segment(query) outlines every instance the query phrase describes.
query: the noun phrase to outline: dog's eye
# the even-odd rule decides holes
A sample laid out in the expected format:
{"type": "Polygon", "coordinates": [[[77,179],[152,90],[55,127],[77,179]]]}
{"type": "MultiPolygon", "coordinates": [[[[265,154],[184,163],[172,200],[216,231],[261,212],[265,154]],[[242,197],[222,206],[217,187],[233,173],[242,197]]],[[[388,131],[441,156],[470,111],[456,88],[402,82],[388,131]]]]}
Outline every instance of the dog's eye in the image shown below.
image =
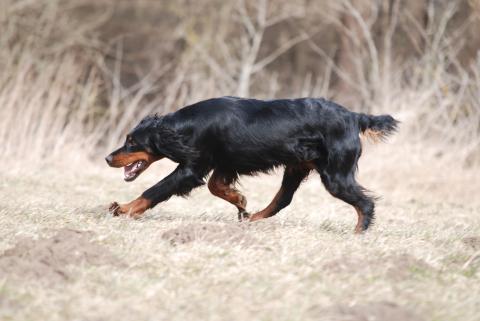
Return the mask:
{"type": "Polygon", "coordinates": [[[126,146],[128,147],[132,147],[136,145],[134,141],[131,137],[128,137],[126,142],[126,146]]]}

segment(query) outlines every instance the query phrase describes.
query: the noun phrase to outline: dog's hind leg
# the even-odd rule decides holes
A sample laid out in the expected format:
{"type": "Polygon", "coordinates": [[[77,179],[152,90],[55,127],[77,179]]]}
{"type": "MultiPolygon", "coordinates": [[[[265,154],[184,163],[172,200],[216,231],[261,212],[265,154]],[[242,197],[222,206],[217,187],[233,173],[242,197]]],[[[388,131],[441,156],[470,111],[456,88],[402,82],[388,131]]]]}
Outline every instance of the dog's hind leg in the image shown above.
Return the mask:
{"type": "Polygon", "coordinates": [[[246,197],[239,192],[239,191],[232,187],[232,185],[235,180],[235,175],[228,175],[224,174],[217,170],[214,170],[213,173],[208,182],[208,187],[211,193],[216,196],[223,199],[232,204],[236,206],[238,210],[238,217],[239,221],[249,218],[249,214],[246,210],[247,201],[246,197]]]}
{"type": "Polygon", "coordinates": [[[374,219],[374,198],[367,194],[367,190],[357,183],[355,177],[358,161],[361,155],[361,144],[358,136],[354,135],[337,142],[329,149],[327,159],[320,159],[313,161],[321,177],[323,183],[329,193],[333,196],[353,206],[357,212],[358,218],[357,224],[355,228],[355,233],[360,233],[368,229],[374,219]]]}
{"type": "Polygon", "coordinates": [[[360,233],[368,229],[369,225],[373,222],[374,216],[374,202],[372,197],[368,196],[365,192],[366,190],[356,182],[353,170],[347,174],[342,174],[337,172],[333,172],[326,170],[319,170],[323,184],[331,195],[353,206],[357,212],[358,218],[357,224],[355,228],[355,233],[360,233]]]}
{"type": "Polygon", "coordinates": [[[259,212],[252,215],[249,221],[254,221],[270,217],[274,215],[284,208],[289,205],[292,199],[295,192],[298,188],[303,180],[307,177],[311,169],[308,166],[301,165],[297,166],[286,166],[283,178],[281,187],[274,198],[271,202],[266,208],[259,212]]]}

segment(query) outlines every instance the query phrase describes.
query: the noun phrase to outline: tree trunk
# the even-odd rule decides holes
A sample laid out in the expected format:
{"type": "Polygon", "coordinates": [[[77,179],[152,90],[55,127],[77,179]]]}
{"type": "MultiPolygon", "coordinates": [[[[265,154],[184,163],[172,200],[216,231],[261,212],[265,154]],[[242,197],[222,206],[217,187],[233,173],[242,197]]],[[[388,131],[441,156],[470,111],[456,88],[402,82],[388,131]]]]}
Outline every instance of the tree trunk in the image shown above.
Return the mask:
{"type": "MultiPolygon", "coordinates": [[[[357,20],[354,15],[345,8],[342,14],[341,19],[344,29],[340,32],[339,39],[339,47],[335,58],[336,66],[340,69],[341,75],[337,74],[335,78],[333,87],[335,94],[335,100],[344,105],[353,108],[358,105],[358,101],[361,95],[354,85],[359,83],[360,77],[357,66],[355,61],[359,59],[358,54],[361,49],[365,44],[365,40],[357,20]]],[[[363,20],[367,20],[371,13],[371,2],[367,0],[351,0],[352,5],[360,14],[363,20]]]]}

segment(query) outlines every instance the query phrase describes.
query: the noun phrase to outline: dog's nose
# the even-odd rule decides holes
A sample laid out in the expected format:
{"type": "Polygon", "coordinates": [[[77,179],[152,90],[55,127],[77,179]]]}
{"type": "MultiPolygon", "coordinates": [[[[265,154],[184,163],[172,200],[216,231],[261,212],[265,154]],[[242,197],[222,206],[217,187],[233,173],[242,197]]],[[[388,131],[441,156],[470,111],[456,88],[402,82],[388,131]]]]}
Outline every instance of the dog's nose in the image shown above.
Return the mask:
{"type": "Polygon", "coordinates": [[[113,158],[113,156],[112,155],[108,155],[105,159],[108,165],[109,164],[112,162],[113,158]]]}

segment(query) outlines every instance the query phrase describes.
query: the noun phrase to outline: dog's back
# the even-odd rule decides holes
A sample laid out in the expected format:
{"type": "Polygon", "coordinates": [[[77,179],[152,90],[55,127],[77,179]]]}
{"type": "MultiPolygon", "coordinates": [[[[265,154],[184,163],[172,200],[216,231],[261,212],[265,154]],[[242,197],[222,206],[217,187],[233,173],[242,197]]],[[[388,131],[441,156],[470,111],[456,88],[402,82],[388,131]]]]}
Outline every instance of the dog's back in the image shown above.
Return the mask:
{"type": "Polygon", "coordinates": [[[220,167],[243,174],[268,170],[276,166],[325,158],[330,145],[342,140],[357,140],[359,131],[357,115],[334,103],[326,100],[309,98],[268,100],[245,99],[233,97],[222,97],[204,101],[184,108],[166,117],[165,121],[183,134],[189,137],[190,144],[203,153],[201,157],[212,162],[212,167],[220,167]]]}

